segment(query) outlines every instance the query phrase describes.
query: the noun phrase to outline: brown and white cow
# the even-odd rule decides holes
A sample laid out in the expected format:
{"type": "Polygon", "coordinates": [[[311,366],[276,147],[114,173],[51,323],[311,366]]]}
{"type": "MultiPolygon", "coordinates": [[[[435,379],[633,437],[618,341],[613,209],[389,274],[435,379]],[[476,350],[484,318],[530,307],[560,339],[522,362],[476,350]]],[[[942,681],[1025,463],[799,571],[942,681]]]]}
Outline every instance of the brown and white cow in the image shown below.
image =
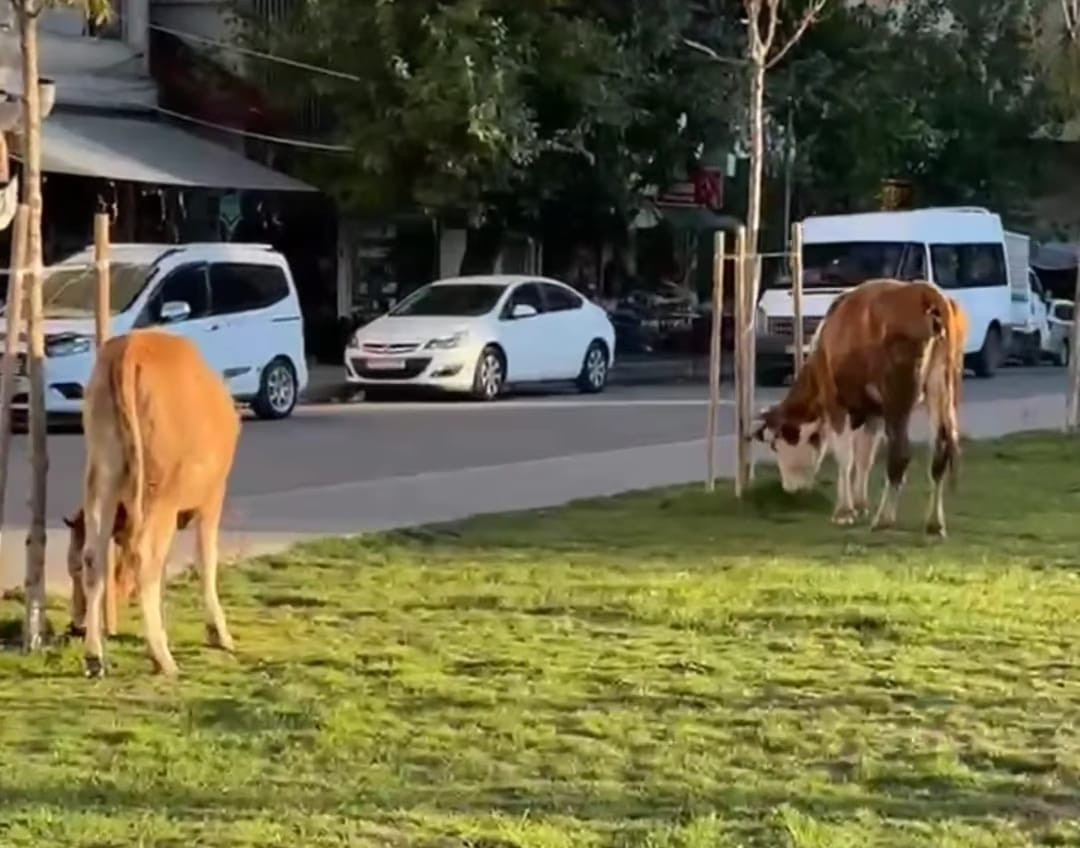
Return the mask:
{"type": "Polygon", "coordinates": [[[775,453],[785,491],[796,491],[811,487],[827,448],[831,448],[838,465],[837,494],[833,522],[850,525],[868,511],[868,481],[883,430],[888,442],[887,481],[872,527],[878,529],[895,525],[899,497],[911,456],[908,426],[915,407],[925,401],[929,415],[934,448],[929,469],[932,487],[925,529],[931,535],[945,536],[943,484],[946,473],[954,480],[959,457],[958,407],[967,325],[959,306],[931,283],[872,280],[859,285],[834,301],[814,337],[810,355],[784,400],[765,411],[752,436],[768,444],[775,453]]]}
{"type": "Polygon", "coordinates": [[[172,677],[178,670],[169,650],[162,620],[162,589],[165,561],[182,514],[188,513],[198,524],[198,554],[210,644],[231,651],[233,645],[217,593],[218,535],[227,486],[240,433],[240,416],[222,379],[207,364],[193,343],[178,336],[149,329],[110,339],[99,352],[87,390],[83,414],[87,452],[83,512],[85,531],[82,568],[86,594],[86,671],[89,677],[104,674],[101,614],[109,540],[117,528],[117,513],[122,503],[125,517],[118,535],[118,566],[129,568],[138,589],[148,648],[159,671],[172,677]]]}

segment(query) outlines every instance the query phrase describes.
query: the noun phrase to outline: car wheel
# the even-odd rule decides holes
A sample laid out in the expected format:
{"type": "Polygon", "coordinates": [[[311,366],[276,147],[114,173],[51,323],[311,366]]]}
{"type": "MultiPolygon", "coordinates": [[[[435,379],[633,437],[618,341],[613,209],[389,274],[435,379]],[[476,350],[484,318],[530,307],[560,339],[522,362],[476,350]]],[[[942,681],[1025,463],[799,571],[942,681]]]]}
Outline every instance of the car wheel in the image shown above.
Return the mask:
{"type": "Polygon", "coordinates": [[[291,362],[282,357],[274,360],[263,369],[259,392],[252,404],[252,409],[259,418],[265,420],[277,420],[287,418],[293,411],[298,400],[297,378],[291,362]]]}
{"type": "Polygon", "coordinates": [[[1066,367],[1069,365],[1070,353],[1069,342],[1067,339],[1063,341],[1057,357],[1058,364],[1062,367],[1066,367]]]}
{"type": "Polygon", "coordinates": [[[472,394],[475,399],[486,402],[493,402],[501,395],[505,385],[506,365],[504,357],[500,350],[492,345],[483,350],[477,363],[474,377],[472,394]]]}
{"type": "Polygon", "coordinates": [[[982,348],[975,356],[974,369],[976,376],[982,378],[990,378],[994,376],[1002,361],[1002,342],[1000,328],[993,326],[988,329],[982,348]]]}
{"type": "Polygon", "coordinates": [[[593,341],[587,350],[583,361],[582,368],[577,380],[578,387],[581,392],[591,394],[603,392],[607,384],[609,373],[609,359],[606,347],[601,341],[593,341]]]}

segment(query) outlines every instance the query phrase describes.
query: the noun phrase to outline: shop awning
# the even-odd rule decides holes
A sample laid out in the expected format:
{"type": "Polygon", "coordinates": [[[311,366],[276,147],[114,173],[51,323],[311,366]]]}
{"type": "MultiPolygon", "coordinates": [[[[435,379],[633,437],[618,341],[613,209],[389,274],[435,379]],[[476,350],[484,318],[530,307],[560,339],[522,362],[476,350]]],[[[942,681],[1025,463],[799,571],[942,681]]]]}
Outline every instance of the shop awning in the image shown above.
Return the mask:
{"type": "Polygon", "coordinates": [[[311,186],[259,164],[227,148],[174,126],[151,119],[109,115],[55,112],[43,122],[43,170],[47,172],[155,184],[260,191],[316,191],[311,186]]]}

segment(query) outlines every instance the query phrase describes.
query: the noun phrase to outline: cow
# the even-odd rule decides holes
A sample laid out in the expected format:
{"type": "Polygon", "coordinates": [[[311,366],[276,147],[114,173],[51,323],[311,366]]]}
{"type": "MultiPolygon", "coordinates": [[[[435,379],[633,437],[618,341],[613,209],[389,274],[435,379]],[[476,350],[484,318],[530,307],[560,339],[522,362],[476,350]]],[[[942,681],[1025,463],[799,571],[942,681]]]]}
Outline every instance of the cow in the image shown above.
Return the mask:
{"type": "Polygon", "coordinates": [[[154,330],[139,330],[108,340],[99,351],[84,399],[83,422],[87,450],[83,507],[84,539],[82,570],[86,596],[85,671],[90,678],[104,675],[101,616],[109,542],[117,527],[117,513],[123,504],[118,560],[130,573],[139,593],[147,645],[157,670],[169,678],[179,672],[167,644],[162,618],[162,589],[165,561],[182,514],[198,524],[198,557],[210,645],[231,651],[234,646],[217,593],[219,525],[240,431],[240,415],[222,378],[209,367],[193,343],[179,336],[154,330]]]}
{"type": "Polygon", "coordinates": [[[916,405],[926,402],[934,446],[929,470],[932,487],[925,528],[928,535],[946,536],[943,487],[945,476],[955,483],[959,458],[958,409],[967,323],[959,305],[931,283],[880,279],[867,281],[836,298],[814,335],[809,356],[784,399],[762,413],[751,437],[769,445],[776,457],[784,490],[791,492],[811,487],[828,447],[839,465],[833,523],[851,525],[868,512],[868,479],[883,435],[888,440],[887,481],[871,528],[884,529],[895,525],[899,498],[911,456],[908,425],[916,405]]]}
{"type": "MultiPolygon", "coordinates": [[[[69,530],[69,540],[67,556],[68,570],[72,585],[72,620],[68,631],[70,635],[85,636],[86,597],[83,581],[83,550],[86,538],[84,511],[80,508],[76,513],[63,519],[69,530]]],[[[117,599],[127,603],[132,599],[135,588],[135,577],[129,563],[122,558],[116,565],[115,571],[117,599]]],[[[130,526],[127,520],[126,509],[122,501],[118,504],[113,531],[113,541],[122,548],[130,526]]],[[[177,530],[187,529],[195,515],[191,511],[182,511],[177,518],[177,530]]]]}

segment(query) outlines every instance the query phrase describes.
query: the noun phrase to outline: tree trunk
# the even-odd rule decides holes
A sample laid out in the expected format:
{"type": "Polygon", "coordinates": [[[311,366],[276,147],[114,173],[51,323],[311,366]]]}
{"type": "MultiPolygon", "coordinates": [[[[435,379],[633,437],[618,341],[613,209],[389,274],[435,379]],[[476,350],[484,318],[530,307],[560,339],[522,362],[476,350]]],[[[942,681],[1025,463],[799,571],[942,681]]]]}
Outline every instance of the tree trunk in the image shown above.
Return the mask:
{"type": "Polygon", "coordinates": [[[462,276],[471,275],[485,275],[493,273],[503,245],[504,231],[500,226],[488,224],[477,228],[470,227],[466,232],[466,246],[459,272],[462,276]]]}
{"type": "Polygon", "coordinates": [[[30,209],[27,234],[28,292],[27,334],[29,338],[29,407],[30,451],[32,475],[30,498],[31,519],[26,548],[26,570],[25,574],[26,610],[24,646],[27,651],[41,648],[45,626],[45,560],[46,538],[45,528],[48,460],[47,454],[43,375],[44,352],[42,294],[43,261],[42,250],[41,137],[40,95],[38,65],[37,21],[27,8],[25,0],[17,4],[22,49],[24,104],[24,199],[30,209]]]}
{"type": "MultiPolygon", "coordinates": [[[[744,320],[748,325],[740,329],[746,348],[747,388],[742,413],[746,417],[745,430],[749,431],[755,403],[756,358],[754,324],[761,283],[760,238],[765,143],[764,100],[767,51],[761,50],[751,55],[751,67],[749,108],[750,122],[750,158],[748,180],[747,227],[747,278],[744,320]]],[[[750,451],[748,476],[752,480],[754,471],[754,457],[750,451]]]]}

